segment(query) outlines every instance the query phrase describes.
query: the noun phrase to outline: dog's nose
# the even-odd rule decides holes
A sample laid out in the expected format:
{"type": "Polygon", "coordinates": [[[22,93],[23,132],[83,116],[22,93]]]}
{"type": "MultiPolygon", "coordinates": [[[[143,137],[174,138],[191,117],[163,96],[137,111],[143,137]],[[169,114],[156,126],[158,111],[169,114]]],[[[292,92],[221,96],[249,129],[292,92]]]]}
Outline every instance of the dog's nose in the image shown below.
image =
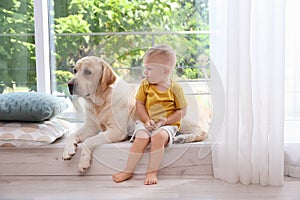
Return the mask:
{"type": "Polygon", "coordinates": [[[72,96],[73,95],[74,83],[74,79],[71,79],[68,83],[69,92],[72,96]]]}

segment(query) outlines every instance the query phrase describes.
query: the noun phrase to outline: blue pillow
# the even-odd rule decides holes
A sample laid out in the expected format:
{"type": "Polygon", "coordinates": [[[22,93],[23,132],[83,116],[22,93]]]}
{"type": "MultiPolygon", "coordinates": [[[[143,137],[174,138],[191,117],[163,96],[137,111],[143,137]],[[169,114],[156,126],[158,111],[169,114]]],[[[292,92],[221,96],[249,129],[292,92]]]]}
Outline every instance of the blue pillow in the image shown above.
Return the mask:
{"type": "Polygon", "coordinates": [[[0,94],[0,120],[5,121],[24,121],[39,122],[50,119],[54,117],[59,114],[68,107],[67,103],[64,100],[52,95],[48,94],[41,93],[35,92],[12,92],[14,93],[0,94]]]}

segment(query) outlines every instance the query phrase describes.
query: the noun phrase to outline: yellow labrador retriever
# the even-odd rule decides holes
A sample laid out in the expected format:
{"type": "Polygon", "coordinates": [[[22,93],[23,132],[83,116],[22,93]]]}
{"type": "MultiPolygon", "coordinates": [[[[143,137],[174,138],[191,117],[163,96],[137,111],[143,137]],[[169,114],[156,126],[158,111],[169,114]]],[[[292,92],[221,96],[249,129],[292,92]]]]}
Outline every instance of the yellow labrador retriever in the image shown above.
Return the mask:
{"type": "Polygon", "coordinates": [[[127,138],[129,133],[133,132],[135,118],[134,111],[134,98],[133,94],[134,90],[129,84],[119,78],[117,74],[115,74],[110,65],[100,58],[92,56],[88,56],[81,59],[77,62],[74,68],[74,76],[68,83],[70,94],[79,96],[85,98],[85,117],[84,124],[68,136],[67,137],[64,151],[62,156],[64,160],[69,160],[75,153],[78,143],[82,142],[82,150],[78,166],[80,171],[85,171],[90,165],[93,150],[98,146],[106,143],[119,142],[127,138]]]}
{"type": "MultiPolygon", "coordinates": [[[[75,153],[78,143],[82,143],[82,150],[78,166],[78,169],[83,172],[90,167],[93,149],[102,144],[122,141],[128,137],[128,134],[132,133],[134,128],[134,123],[137,118],[135,111],[135,104],[134,95],[137,89],[131,86],[125,81],[115,74],[110,65],[100,58],[92,56],[88,56],[78,60],[74,68],[74,76],[68,83],[70,94],[79,96],[85,98],[85,117],[84,124],[72,133],[67,136],[64,152],[62,156],[64,160],[69,160],[75,153]]],[[[194,99],[187,98],[189,106],[187,114],[183,119],[179,137],[175,137],[174,142],[179,143],[201,141],[207,138],[207,130],[210,122],[210,118],[207,112],[203,110],[199,110],[199,104],[194,99]]]]}

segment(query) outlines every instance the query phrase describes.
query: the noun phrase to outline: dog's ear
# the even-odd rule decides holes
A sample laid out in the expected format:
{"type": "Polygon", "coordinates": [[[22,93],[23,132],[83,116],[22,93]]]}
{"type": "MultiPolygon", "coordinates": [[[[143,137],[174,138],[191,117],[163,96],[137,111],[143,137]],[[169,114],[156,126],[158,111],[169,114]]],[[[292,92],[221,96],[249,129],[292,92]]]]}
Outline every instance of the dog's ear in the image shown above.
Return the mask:
{"type": "Polygon", "coordinates": [[[108,63],[103,62],[101,63],[103,67],[102,76],[100,80],[100,84],[99,84],[102,90],[105,90],[107,87],[108,86],[112,84],[116,81],[116,75],[113,71],[111,67],[110,67],[108,63]]]}

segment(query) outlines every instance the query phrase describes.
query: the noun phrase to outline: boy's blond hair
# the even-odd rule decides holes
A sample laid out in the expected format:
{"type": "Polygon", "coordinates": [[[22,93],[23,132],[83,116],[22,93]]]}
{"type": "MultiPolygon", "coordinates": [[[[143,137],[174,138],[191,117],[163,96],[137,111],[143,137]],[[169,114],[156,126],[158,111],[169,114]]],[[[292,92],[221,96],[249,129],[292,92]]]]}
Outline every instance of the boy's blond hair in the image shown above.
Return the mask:
{"type": "Polygon", "coordinates": [[[144,63],[147,59],[155,57],[160,57],[165,59],[170,60],[171,64],[170,64],[171,66],[170,67],[174,68],[176,64],[176,54],[172,47],[166,44],[159,44],[161,45],[156,45],[148,49],[145,54],[143,58],[144,63]]]}

